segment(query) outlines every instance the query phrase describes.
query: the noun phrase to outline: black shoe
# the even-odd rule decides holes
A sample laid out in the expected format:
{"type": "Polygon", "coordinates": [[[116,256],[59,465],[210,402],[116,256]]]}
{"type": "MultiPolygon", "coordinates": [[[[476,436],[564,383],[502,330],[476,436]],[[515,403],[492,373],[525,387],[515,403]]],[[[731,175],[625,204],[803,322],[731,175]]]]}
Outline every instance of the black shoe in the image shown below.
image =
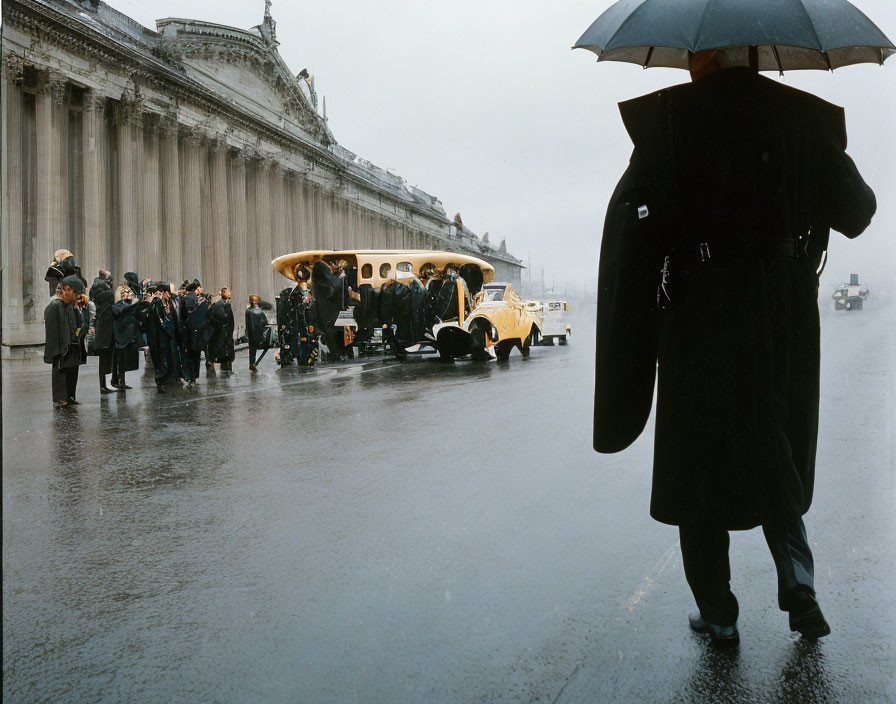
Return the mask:
{"type": "Polygon", "coordinates": [[[115,393],[115,390],[107,387],[105,386],[101,386],[100,389],[100,393],[103,394],[108,394],[115,393]]]}
{"type": "Polygon", "coordinates": [[[67,402],[67,405],[71,406],[80,405],[80,402],[79,402],[72,397],[70,397],[67,402]]]}
{"type": "Polygon", "coordinates": [[[157,388],[158,393],[165,393],[166,390],[164,385],[158,383],[157,388]]]}
{"type": "Polygon", "coordinates": [[[130,386],[125,384],[121,384],[116,388],[120,391],[125,391],[134,388],[130,386]]]}
{"type": "Polygon", "coordinates": [[[739,644],[739,635],[736,624],[722,626],[705,621],[701,616],[699,612],[695,612],[689,615],[689,625],[692,630],[698,633],[705,633],[709,634],[713,643],[720,646],[731,646],[739,644]]]}
{"type": "Polygon", "coordinates": [[[814,640],[825,636],[831,633],[830,627],[826,621],[816,600],[811,594],[805,591],[800,591],[792,597],[791,606],[789,610],[789,622],[790,630],[798,632],[806,639],[814,640]]]}

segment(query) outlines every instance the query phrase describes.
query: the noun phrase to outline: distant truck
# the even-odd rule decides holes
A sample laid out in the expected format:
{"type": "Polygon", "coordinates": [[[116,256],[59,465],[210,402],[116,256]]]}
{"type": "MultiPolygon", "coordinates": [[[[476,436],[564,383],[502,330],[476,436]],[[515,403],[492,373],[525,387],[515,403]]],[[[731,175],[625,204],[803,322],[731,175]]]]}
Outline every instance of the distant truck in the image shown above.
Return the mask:
{"type": "Polygon", "coordinates": [[[544,300],[543,311],[542,344],[550,346],[557,340],[560,345],[565,345],[572,334],[571,326],[569,322],[569,314],[567,300],[544,300]]]}
{"type": "Polygon", "coordinates": [[[869,293],[868,287],[864,285],[860,285],[858,274],[851,274],[849,284],[842,284],[838,286],[833,295],[834,304],[835,310],[862,310],[864,301],[868,299],[869,293]]]}

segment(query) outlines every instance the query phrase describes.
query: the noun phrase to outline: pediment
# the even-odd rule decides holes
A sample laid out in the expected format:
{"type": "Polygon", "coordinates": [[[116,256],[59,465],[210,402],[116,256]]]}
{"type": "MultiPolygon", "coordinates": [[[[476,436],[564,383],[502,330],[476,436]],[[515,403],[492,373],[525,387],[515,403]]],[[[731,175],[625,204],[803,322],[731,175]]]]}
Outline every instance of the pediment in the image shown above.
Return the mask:
{"type": "Polygon", "coordinates": [[[180,63],[184,72],[216,93],[261,116],[271,123],[289,130],[297,129],[320,141],[327,142],[328,130],[300,86],[299,81],[290,71],[277,52],[275,44],[256,34],[233,28],[181,20],[165,20],[158,23],[162,30],[164,53],[180,63]]]}

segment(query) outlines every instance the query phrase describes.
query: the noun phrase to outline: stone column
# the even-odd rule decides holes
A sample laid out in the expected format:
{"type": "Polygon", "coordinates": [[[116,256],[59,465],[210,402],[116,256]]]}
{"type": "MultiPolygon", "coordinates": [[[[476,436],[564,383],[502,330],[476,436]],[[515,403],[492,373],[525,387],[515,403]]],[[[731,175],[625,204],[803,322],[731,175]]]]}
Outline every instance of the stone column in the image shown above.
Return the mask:
{"type": "MultiPolygon", "coordinates": [[[[117,280],[126,272],[135,271],[139,276],[143,276],[138,267],[138,243],[141,238],[142,224],[140,217],[138,185],[137,171],[138,163],[137,141],[142,142],[142,113],[140,105],[123,98],[119,103],[115,113],[118,141],[119,201],[118,205],[119,229],[118,256],[117,260],[119,271],[113,272],[117,280]]],[[[142,153],[142,143],[139,151],[142,153]]]]}
{"type": "Polygon", "coordinates": [[[293,227],[291,243],[293,251],[302,251],[310,249],[306,226],[305,213],[306,208],[305,193],[305,179],[303,173],[297,173],[293,185],[293,227]]]}
{"type": "MultiPolygon", "coordinates": [[[[36,205],[36,235],[33,250],[32,264],[34,273],[34,291],[24,293],[33,295],[34,309],[39,315],[49,297],[48,287],[44,280],[44,275],[56,249],[63,248],[69,249],[67,216],[67,173],[63,179],[66,155],[68,123],[64,102],[65,80],[61,75],[47,74],[39,84],[36,99],[36,130],[37,134],[36,157],[37,182],[36,205]]],[[[76,258],[83,255],[76,252],[76,258]]]]}
{"type": "Polygon", "coordinates": [[[274,280],[273,271],[270,266],[272,247],[272,220],[270,186],[271,171],[274,164],[273,160],[266,158],[259,161],[256,166],[255,193],[256,217],[256,280],[260,289],[259,294],[262,298],[270,300],[273,293],[274,280]]]}
{"type": "Polygon", "coordinates": [[[160,127],[159,147],[160,157],[160,178],[162,227],[164,234],[161,245],[163,254],[160,259],[158,275],[166,280],[177,279],[176,284],[183,280],[182,251],[182,216],[180,174],[178,139],[178,125],[175,119],[169,117],[162,120],[160,127]]]}
{"type": "Polygon", "coordinates": [[[159,118],[155,115],[146,115],[144,120],[143,139],[143,156],[142,163],[138,161],[138,169],[142,174],[142,194],[143,234],[140,244],[138,262],[138,273],[141,278],[149,277],[157,281],[163,274],[163,255],[160,186],[160,153],[159,118]]]}
{"type": "Polygon", "coordinates": [[[258,274],[259,270],[258,261],[259,261],[258,252],[257,183],[259,176],[259,172],[263,172],[259,165],[259,160],[256,155],[247,155],[246,166],[246,210],[247,232],[247,255],[246,259],[247,283],[248,292],[263,295],[259,285],[258,274]]]}
{"type": "Polygon", "coordinates": [[[181,245],[182,261],[182,269],[181,280],[197,278],[202,275],[202,233],[200,173],[200,134],[194,129],[185,128],[182,135],[181,144],[181,189],[182,235],[181,245]]]}
{"type": "Polygon", "coordinates": [[[23,318],[23,239],[24,219],[22,143],[23,137],[22,112],[22,84],[24,67],[20,59],[11,53],[3,58],[0,103],[0,117],[2,121],[2,164],[0,170],[3,184],[1,209],[2,217],[2,245],[3,293],[2,307],[3,344],[15,344],[21,341],[23,318]]]}
{"type": "Polygon", "coordinates": [[[225,140],[214,140],[210,147],[213,239],[211,256],[214,263],[213,279],[216,291],[225,286],[233,287],[233,270],[231,266],[231,245],[230,214],[228,184],[228,148],[225,140]]]}
{"type": "Polygon", "coordinates": [[[284,201],[283,205],[285,228],[285,250],[279,254],[297,251],[295,247],[295,227],[294,212],[295,190],[295,172],[289,169],[285,169],[284,174],[283,187],[284,201]]]}
{"type": "MultiPolygon", "coordinates": [[[[286,200],[285,193],[285,172],[281,165],[275,163],[270,170],[271,206],[271,223],[272,235],[269,253],[268,265],[275,258],[288,253],[287,234],[286,230],[287,226],[285,215],[286,200]]],[[[273,276],[279,278],[279,274],[272,269],[273,276]]],[[[274,283],[279,283],[275,278],[274,283]]]]}
{"type": "Polygon", "coordinates": [[[204,289],[209,293],[213,293],[218,287],[215,282],[215,230],[215,219],[213,213],[215,209],[211,179],[210,153],[213,147],[214,139],[211,135],[204,135],[200,142],[199,164],[201,235],[201,269],[197,276],[201,281],[204,289]]]}
{"type": "MultiPolygon", "coordinates": [[[[229,200],[230,210],[229,224],[231,236],[230,261],[230,280],[234,295],[234,300],[239,300],[245,303],[249,294],[255,292],[249,290],[247,273],[248,265],[246,194],[246,160],[243,152],[234,149],[230,162],[229,200]]],[[[237,328],[241,330],[244,324],[242,316],[235,314],[237,328]]],[[[242,306],[235,306],[237,312],[242,306]]]]}
{"type": "MultiPolygon", "coordinates": [[[[107,260],[106,185],[106,156],[105,95],[92,89],[84,97],[82,150],[83,154],[84,188],[84,230],[85,250],[83,254],[82,270],[86,272],[97,272],[100,268],[109,269],[111,265],[107,260]]],[[[121,272],[115,272],[120,277],[121,272]]]]}

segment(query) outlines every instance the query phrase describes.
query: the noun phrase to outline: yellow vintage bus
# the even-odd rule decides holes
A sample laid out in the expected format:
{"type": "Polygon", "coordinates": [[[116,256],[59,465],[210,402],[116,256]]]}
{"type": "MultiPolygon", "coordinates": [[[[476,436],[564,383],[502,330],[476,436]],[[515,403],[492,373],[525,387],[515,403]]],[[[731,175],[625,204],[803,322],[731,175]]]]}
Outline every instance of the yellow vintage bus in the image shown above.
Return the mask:
{"type": "Polygon", "coordinates": [[[426,278],[421,274],[428,269],[443,269],[447,266],[452,266],[458,270],[465,264],[474,264],[481,269],[484,283],[488,283],[493,280],[495,273],[494,267],[485,261],[471,256],[446,251],[426,250],[311,250],[283,255],[273,260],[271,266],[285,277],[298,282],[297,272],[303,266],[308,272],[303,281],[310,281],[310,272],[316,261],[335,262],[343,260],[358,271],[358,285],[369,284],[375,289],[403,274],[410,274],[418,278],[426,278]]]}

